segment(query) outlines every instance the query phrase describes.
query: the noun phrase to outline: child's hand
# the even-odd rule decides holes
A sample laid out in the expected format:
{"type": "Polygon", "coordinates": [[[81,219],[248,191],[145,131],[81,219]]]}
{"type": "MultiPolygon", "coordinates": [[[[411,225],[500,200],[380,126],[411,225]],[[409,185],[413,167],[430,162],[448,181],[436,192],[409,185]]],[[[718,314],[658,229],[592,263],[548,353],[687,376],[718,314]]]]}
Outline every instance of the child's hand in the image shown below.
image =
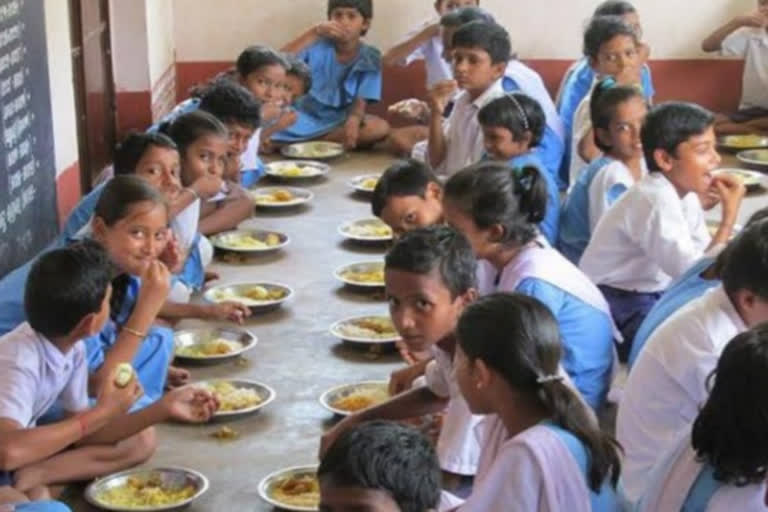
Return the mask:
{"type": "Polygon", "coordinates": [[[201,199],[209,199],[219,193],[222,187],[223,182],[221,176],[211,175],[206,175],[197,179],[190,187],[201,199]]]}
{"type": "Polygon", "coordinates": [[[347,149],[354,149],[357,145],[359,137],[360,125],[360,118],[355,115],[351,115],[345,123],[344,130],[344,147],[347,149]]]}
{"type": "Polygon", "coordinates": [[[167,267],[161,262],[156,260],[150,263],[140,277],[141,279],[141,287],[138,296],[137,303],[149,309],[155,317],[167,299],[170,288],[170,273],[167,267]]]}
{"type": "Polygon", "coordinates": [[[296,111],[290,110],[282,113],[275,126],[279,132],[286,129],[295,124],[298,119],[298,115],[296,111]]]}
{"type": "Polygon", "coordinates": [[[210,392],[191,386],[187,386],[168,392],[162,399],[164,405],[169,418],[177,421],[191,423],[203,423],[209,421],[213,415],[219,408],[219,402],[210,392]]]}
{"type": "Polygon", "coordinates": [[[703,210],[707,211],[711,210],[717,206],[720,202],[720,196],[718,190],[713,186],[704,193],[699,195],[699,197],[703,210]]]}
{"type": "Polygon", "coordinates": [[[759,10],[748,15],[742,16],[737,19],[740,25],[745,27],[749,27],[762,28],[768,25],[768,17],[759,10]]]}
{"type": "Polygon", "coordinates": [[[274,102],[270,102],[262,104],[261,110],[262,122],[267,121],[272,121],[277,119],[283,114],[282,106],[274,102]]]}
{"type": "Polygon", "coordinates": [[[168,242],[163,252],[159,255],[158,259],[164,263],[169,269],[171,273],[178,274],[183,270],[185,259],[178,240],[173,232],[169,230],[168,242]]]}
{"type": "Polygon", "coordinates": [[[134,369],[134,373],[127,385],[121,388],[115,382],[117,367],[111,376],[104,381],[97,399],[97,406],[106,408],[112,414],[116,416],[127,413],[134,404],[143,394],[143,390],[134,369]]]}
{"type": "Polygon", "coordinates": [[[390,396],[394,396],[404,392],[412,388],[413,382],[423,374],[423,368],[420,364],[416,366],[410,366],[396,371],[391,374],[389,384],[389,392],[390,396]]]}
{"type": "Polygon", "coordinates": [[[722,203],[722,222],[732,224],[734,223],[738,214],[742,200],[746,194],[746,189],[742,181],[736,177],[725,174],[720,174],[714,178],[714,186],[716,187],[722,203]]]}
{"type": "Polygon", "coordinates": [[[449,101],[458,89],[458,83],[454,80],[446,80],[436,83],[428,93],[428,103],[433,115],[437,114],[442,115],[449,101]]]}
{"type": "Polygon", "coordinates": [[[341,41],[349,39],[350,34],[337,22],[326,21],[317,25],[315,28],[315,32],[318,36],[329,39],[341,41]]]}
{"type": "Polygon", "coordinates": [[[204,274],[204,284],[207,284],[206,285],[212,281],[214,281],[220,279],[220,277],[218,273],[210,271],[205,271],[204,274]]]}
{"type": "Polygon", "coordinates": [[[234,322],[243,325],[245,318],[251,317],[251,309],[244,305],[236,302],[222,302],[209,306],[207,318],[213,320],[225,320],[234,322]]]}
{"type": "Polygon", "coordinates": [[[167,374],[167,382],[166,386],[171,389],[178,388],[188,384],[191,377],[191,375],[189,371],[185,369],[174,366],[169,366],[167,374]]]}

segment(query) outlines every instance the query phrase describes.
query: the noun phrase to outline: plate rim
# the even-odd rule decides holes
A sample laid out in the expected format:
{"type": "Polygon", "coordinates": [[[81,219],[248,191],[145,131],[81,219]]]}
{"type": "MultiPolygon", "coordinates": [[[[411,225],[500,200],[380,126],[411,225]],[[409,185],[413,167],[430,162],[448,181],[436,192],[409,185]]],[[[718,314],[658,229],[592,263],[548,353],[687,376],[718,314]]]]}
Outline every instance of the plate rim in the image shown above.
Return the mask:
{"type": "Polygon", "coordinates": [[[268,496],[266,489],[268,482],[284,474],[292,471],[295,472],[313,471],[316,473],[320,464],[308,464],[306,465],[299,465],[287,467],[271,472],[260,480],[257,489],[258,494],[260,498],[269,504],[279,509],[298,512],[317,512],[320,507],[303,507],[281,503],[268,496]]]}
{"type": "Polygon", "coordinates": [[[159,466],[161,467],[138,468],[136,467],[113,473],[96,479],[89,484],[83,493],[86,501],[91,505],[101,509],[116,512],[155,512],[175,509],[186,506],[198,499],[210,489],[210,482],[208,478],[199,471],[181,466],[159,466]],[[93,494],[94,488],[101,482],[107,479],[129,476],[133,474],[162,471],[170,471],[168,470],[185,472],[199,478],[202,483],[202,487],[191,497],[181,502],[175,504],[152,506],[148,506],[136,508],[123,508],[116,506],[111,506],[97,500],[93,494]]]}
{"type": "MultiPolygon", "coordinates": [[[[745,174],[751,176],[751,180],[756,181],[753,183],[744,183],[744,185],[748,187],[757,186],[768,186],[768,175],[757,171],[752,170],[733,167],[723,167],[715,170],[714,173],[716,175],[720,173],[728,173],[737,172],[745,174]]],[[[765,163],[768,165],[768,162],[765,163]]]]}
{"type": "Polygon", "coordinates": [[[341,274],[342,271],[347,268],[355,265],[372,264],[380,264],[384,265],[384,261],[369,260],[364,261],[360,261],[341,265],[334,270],[333,274],[336,279],[347,285],[368,288],[381,288],[385,287],[385,283],[367,283],[355,282],[344,278],[341,274]]]}
{"type": "Polygon", "coordinates": [[[313,156],[314,159],[325,160],[336,158],[344,154],[346,150],[342,144],[331,141],[298,141],[283,146],[280,150],[281,155],[288,158],[301,159],[307,160],[308,158],[304,156],[291,156],[290,152],[290,148],[295,146],[322,143],[335,146],[336,152],[327,156],[313,156]]]}
{"type": "Polygon", "coordinates": [[[373,193],[373,189],[362,188],[356,181],[373,177],[379,178],[380,179],[383,175],[383,173],[374,173],[370,174],[359,175],[354,177],[347,181],[347,185],[357,191],[367,193],[373,193]]]}
{"type": "Polygon", "coordinates": [[[327,399],[330,394],[352,386],[360,386],[368,384],[382,384],[383,386],[388,388],[389,382],[385,380],[367,380],[338,385],[324,391],[318,398],[318,400],[321,406],[328,411],[340,416],[349,416],[353,414],[353,412],[334,408],[327,399]]]}
{"type": "Polygon", "coordinates": [[[243,304],[247,307],[252,308],[265,308],[285,303],[294,296],[295,290],[291,287],[283,283],[266,281],[259,282],[236,282],[221,284],[211,288],[208,288],[203,294],[203,299],[209,303],[218,304],[219,302],[211,299],[210,295],[215,290],[223,288],[242,285],[259,286],[267,285],[275,287],[281,287],[287,290],[288,294],[284,297],[280,299],[262,302],[262,303],[251,305],[243,304]]]}
{"type": "Polygon", "coordinates": [[[377,217],[365,217],[357,219],[342,222],[337,228],[337,233],[346,239],[351,240],[365,242],[384,242],[393,240],[394,234],[389,235],[388,237],[380,236],[373,236],[353,235],[345,231],[345,228],[351,227],[353,225],[361,222],[370,221],[376,221],[386,226],[386,224],[377,217]]]}
{"type": "Polygon", "coordinates": [[[367,314],[369,315],[357,315],[335,321],[329,328],[330,334],[341,340],[356,343],[361,343],[375,345],[391,343],[395,343],[403,338],[398,335],[393,338],[382,338],[378,339],[368,338],[359,338],[343,335],[338,329],[339,326],[348,322],[359,319],[375,317],[389,318],[391,321],[391,316],[385,315],[367,314]]]}
{"type": "Polygon", "coordinates": [[[222,232],[210,237],[211,244],[216,248],[232,252],[251,253],[265,253],[272,252],[283,249],[291,243],[290,237],[285,233],[273,230],[251,229],[236,229],[222,232]],[[239,233],[255,233],[276,234],[280,236],[283,240],[281,244],[263,249],[248,249],[227,247],[222,245],[218,242],[221,236],[237,234],[239,233]]]}
{"type": "Polygon", "coordinates": [[[196,387],[202,384],[212,381],[228,381],[234,383],[241,383],[255,385],[267,390],[269,392],[269,396],[261,402],[249,408],[233,411],[216,412],[212,415],[211,419],[221,419],[230,418],[234,416],[247,415],[261,410],[275,400],[276,396],[276,391],[270,386],[256,380],[244,378],[238,378],[225,377],[221,378],[210,378],[192,382],[186,386],[196,387]]]}
{"type": "Polygon", "coordinates": [[[768,156],[768,148],[764,148],[760,149],[749,149],[738,152],[736,156],[739,161],[743,163],[764,167],[768,167],[768,160],[762,161],[754,159],[747,155],[747,153],[751,153],[759,151],[764,153],[768,156]]]}
{"type": "Polygon", "coordinates": [[[200,357],[196,356],[188,356],[176,354],[174,350],[174,358],[178,358],[186,360],[197,361],[218,361],[236,357],[255,348],[259,341],[258,337],[249,331],[238,327],[230,327],[213,326],[209,327],[197,327],[182,329],[174,332],[174,349],[176,346],[176,337],[179,335],[203,331],[209,331],[226,330],[237,331],[248,336],[252,341],[246,346],[229,354],[221,355],[200,357]]]}
{"type": "Polygon", "coordinates": [[[303,188],[287,186],[262,186],[248,189],[255,206],[262,208],[284,208],[297,206],[311,202],[315,196],[314,192],[303,188]],[[256,193],[261,190],[273,190],[275,189],[280,189],[287,190],[294,194],[295,198],[293,201],[281,203],[259,203],[255,198],[256,193]]]}
{"type": "Polygon", "coordinates": [[[278,160],[266,163],[265,166],[265,174],[269,176],[289,180],[296,180],[316,178],[328,175],[331,170],[331,166],[323,162],[307,159],[295,159],[291,160],[278,160]],[[306,166],[318,168],[319,172],[315,174],[303,176],[287,176],[278,174],[270,171],[270,166],[277,164],[288,164],[288,163],[297,165],[301,164],[305,164],[306,166]]]}

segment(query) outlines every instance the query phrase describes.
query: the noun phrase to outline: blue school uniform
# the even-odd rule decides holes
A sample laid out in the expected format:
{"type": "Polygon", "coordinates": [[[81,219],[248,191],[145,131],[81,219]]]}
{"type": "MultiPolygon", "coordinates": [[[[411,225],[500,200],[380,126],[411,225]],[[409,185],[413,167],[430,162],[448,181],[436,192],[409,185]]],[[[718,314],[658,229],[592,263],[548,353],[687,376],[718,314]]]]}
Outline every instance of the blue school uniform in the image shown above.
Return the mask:
{"type": "MultiPolygon", "coordinates": [[[[557,134],[553,128],[547,125],[541,140],[533,152],[537,156],[548,172],[559,189],[560,185],[559,171],[566,147],[562,138],[557,134]]],[[[524,92],[516,81],[506,75],[502,80],[502,86],[505,92],[524,92]]]]}
{"type": "Polygon", "coordinates": [[[509,161],[509,165],[513,168],[528,166],[534,166],[540,170],[542,176],[546,182],[548,199],[547,200],[547,206],[544,220],[539,225],[539,230],[553,247],[556,243],[558,238],[560,219],[560,202],[558,186],[552,175],[546,169],[534,151],[514,157],[509,161]]]}
{"type": "Polygon", "coordinates": [[[590,455],[584,443],[573,434],[550,421],[546,421],[541,424],[550,429],[567,448],[577,463],[584,477],[586,485],[589,489],[591,508],[593,512],[613,512],[621,510],[620,500],[615,489],[611,485],[607,477],[598,494],[589,487],[589,478],[588,465],[590,461],[590,455]]]}
{"type": "Polygon", "coordinates": [[[16,512],[72,512],[70,508],[62,502],[54,501],[35,501],[37,502],[32,502],[17,504],[14,505],[12,510],[16,512]]]}
{"type": "Polygon", "coordinates": [[[327,134],[344,123],[351,108],[357,98],[373,102],[381,100],[382,77],[380,52],[372,46],[361,44],[356,58],[348,64],[338,63],[334,43],[327,39],[321,39],[309,47],[298,53],[297,57],[305,62],[311,69],[313,80],[312,89],[297,104],[298,119],[294,125],[274,135],[273,140],[280,142],[292,142],[315,139],[327,134]]]}
{"type": "MultiPolygon", "coordinates": [[[[149,331],[146,337],[141,343],[132,363],[144,391],[144,396],[134,405],[133,410],[141,409],[153,403],[162,397],[166,381],[167,372],[174,353],[174,341],[173,332],[171,328],[153,326],[149,331]]],[[[100,333],[85,340],[89,372],[94,373],[104,364],[106,354],[116,341],[120,329],[128,319],[132,312],[140,289],[141,283],[139,278],[130,276],[125,295],[119,311],[112,312],[111,316],[100,333]]]]}
{"type": "Polygon", "coordinates": [[[562,365],[588,404],[596,410],[602,405],[608,392],[613,361],[613,329],[610,317],[582,300],[543,280],[535,278],[525,278],[520,282],[515,291],[537,299],[547,306],[558,322],[563,342],[563,352],[562,365]]]}
{"type": "MultiPolygon", "coordinates": [[[[566,78],[562,86],[558,107],[558,111],[564,125],[566,136],[565,153],[560,171],[561,178],[567,183],[571,158],[570,151],[572,143],[573,119],[577,109],[592,87],[595,79],[595,74],[586,57],[578,61],[566,78]]],[[[641,83],[646,99],[650,102],[655,94],[651,72],[648,65],[644,65],[641,74],[641,83]]]]}
{"type": "Polygon", "coordinates": [[[712,280],[702,279],[701,274],[713,265],[716,258],[712,257],[704,257],[696,263],[667,289],[649,312],[636,332],[628,360],[630,370],[646,342],[657,328],[670,316],[693,300],[703,295],[706,291],[719,285],[721,281],[716,279],[712,280]]]}
{"type": "MultiPolygon", "coordinates": [[[[596,174],[604,167],[610,163],[613,159],[607,156],[601,156],[588,165],[577,181],[573,186],[566,199],[561,212],[560,225],[560,233],[558,243],[558,247],[562,254],[573,263],[577,265],[591,238],[591,231],[589,217],[589,189],[596,174]]],[[[620,194],[617,194],[614,200],[618,198],[620,194]]]]}

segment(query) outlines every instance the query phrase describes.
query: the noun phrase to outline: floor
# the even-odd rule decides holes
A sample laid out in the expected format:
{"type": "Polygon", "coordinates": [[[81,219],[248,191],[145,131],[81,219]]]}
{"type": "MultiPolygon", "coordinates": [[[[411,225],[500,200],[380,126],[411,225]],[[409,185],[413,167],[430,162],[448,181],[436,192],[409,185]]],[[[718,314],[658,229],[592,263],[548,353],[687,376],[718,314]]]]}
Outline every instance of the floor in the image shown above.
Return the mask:
{"type": "MultiPolygon", "coordinates": [[[[326,179],[305,184],[316,196],[308,207],[280,213],[259,212],[244,225],[281,231],[289,235],[292,243],[280,253],[243,264],[214,263],[213,270],[220,272],[223,283],[262,280],[279,281],[295,288],[295,298],[283,309],[250,319],[245,327],[258,337],[258,344],[247,356],[248,364],[244,366],[228,363],[217,366],[190,368],[194,379],[233,376],[261,381],[277,391],[277,399],[259,414],[228,424],[240,434],[240,438],[230,442],[217,441],[209,436],[222,424],[199,426],[165,425],[158,426],[159,448],[147,466],[158,467],[173,465],[191,468],[206,474],[211,484],[210,490],[197,502],[187,509],[191,512],[273,510],[258,498],[257,485],[263,477],[280,468],[313,463],[316,459],[319,436],[334,418],[317,403],[322,391],[339,384],[374,379],[384,379],[402,363],[395,354],[377,357],[340,343],[328,333],[328,328],[335,320],[358,314],[386,312],[387,307],[381,296],[361,295],[343,287],[333,277],[333,270],[344,263],[383,258],[385,247],[361,247],[344,242],[336,231],[340,222],[371,216],[368,199],[355,195],[347,183],[353,176],[383,171],[391,160],[388,156],[373,154],[355,154],[332,161],[332,171],[326,179]]],[[[747,198],[740,219],[742,223],[757,209],[768,204],[766,194],[747,198]]],[[[71,489],[69,502],[75,512],[94,510],[81,500],[79,489],[71,489]]],[[[196,322],[186,322],[181,326],[195,326],[196,322]]],[[[718,218],[716,210],[707,215],[718,218]]]]}

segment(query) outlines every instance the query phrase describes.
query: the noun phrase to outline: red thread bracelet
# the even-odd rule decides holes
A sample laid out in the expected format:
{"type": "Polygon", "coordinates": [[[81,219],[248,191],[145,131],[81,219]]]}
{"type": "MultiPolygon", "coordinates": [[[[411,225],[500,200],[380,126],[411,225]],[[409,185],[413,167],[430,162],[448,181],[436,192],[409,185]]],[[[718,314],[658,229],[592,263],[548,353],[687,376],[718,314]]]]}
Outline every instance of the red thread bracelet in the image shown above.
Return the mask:
{"type": "Polygon", "coordinates": [[[85,414],[83,414],[76,417],[80,426],[80,430],[81,438],[85,437],[87,430],[87,424],[85,418],[85,414]]]}

